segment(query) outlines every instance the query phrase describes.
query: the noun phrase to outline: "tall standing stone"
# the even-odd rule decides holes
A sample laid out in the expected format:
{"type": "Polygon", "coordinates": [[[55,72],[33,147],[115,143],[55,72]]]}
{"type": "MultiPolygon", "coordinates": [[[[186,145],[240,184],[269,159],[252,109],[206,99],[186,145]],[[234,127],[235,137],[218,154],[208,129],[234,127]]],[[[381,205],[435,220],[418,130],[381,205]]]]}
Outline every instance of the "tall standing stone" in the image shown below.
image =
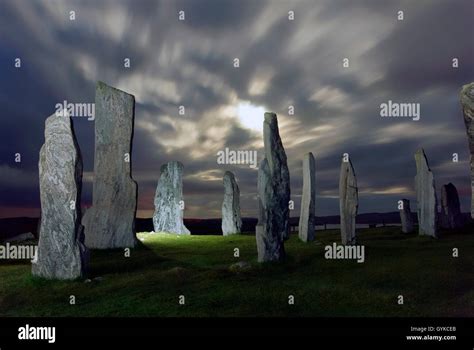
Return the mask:
{"type": "Polygon", "coordinates": [[[36,255],[32,265],[32,275],[50,279],[75,279],[83,276],[87,266],[87,253],[83,243],[83,229],[81,223],[81,211],[82,161],[79,148],[73,131],[70,117],[66,114],[54,114],[46,119],[45,128],[45,142],[40,151],[39,164],[39,179],[41,203],[41,220],[39,234],[39,241],[36,255]]]}
{"type": "Polygon", "coordinates": [[[259,168],[258,179],[259,207],[261,211],[256,231],[258,258],[259,262],[280,260],[285,256],[284,247],[284,240],[288,239],[290,234],[289,217],[290,181],[286,155],[279,133],[277,117],[275,113],[265,113],[263,125],[263,133],[265,153],[265,157],[262,161],[259,168]]]}
{"type": "Polygon", "coordinates": [[[350,159],[343,159],[341,165],[339,185],[340,218],[341,242],[345,245],[352,245],[356,244],[356,219],[358,208],[358,190],[356,176],[350,159]]]}
{"type": "Polygon", "coordinates": [[[420,149],[416,152],[415,157],[417,170],[417,174],[415,178],[415,183],[418,205],[417,213],[418,217],[419,235],[426,235],[434,237],[438,237],[437,223],[438,225],[437,200],[435,183],[433,174],[429,167],[427,158],[423,149],[420,149]]]}
{"type": "Polygon", "coordinates": [[[267,160],[265,157],[260,164],[258,172],[258,187],[259,209],[259,220],[256,227],[256,238],[258,258],[258,262],[265,262],[278,261],[284,259],[285,255],[284,243],[284,239],[280,232],[271,229],[272,225],[277,226],[279,222],[271,222],[274,217],[271,212],[271,205],[268,203],[273,203],[271,200],[272,187],[271,182],[271,176],[267,160]]]}
{"type": "Polygon", "coordinates": [[[409,233],[413,232],[414,228],[414,225],[413,218],[410,206],[410,201],[407,199],[403,199],[401,200],[402,204],[402,208],[400,208],[400,214],[402,230],[403,233],[409,233]]]}
{"type": "Polygon", "coordinates": [[[457,188],[451,183],[442,186],[441,193],[441,224],[444,228],[453,229],[461,228],[463,225],[463,220],[460,208],[460,203],[457,188]]]}
{"type": "Polygon", "coordinates": [[[305,154],[303,161],[303,184],[301,206],[299,224],[299,238],[305,242],[313,241],[315,236],[315,220],[316,222],[315,207],[316,194],[315,183],[315,160],[312,152],[305,154]]]}
{"type": "Polygon", "coordinates": [[[241,232],[242,223],[240,209],[240,191],[234,175],[231,171],[226,171],[223,178],[224,190],[224,198],[222,206],[222,230],[224,236],[233,234],[237,234],[241,232]]]}
{"type": "Polygon", "coordinates": [[[161,173],[156,190],[154,202],[155,210],[153,217],[154,231],[188,235],[190,232],[185,226],[183,220],[183,212],[184,208],[182,178],[183,164],[175,160],[161,166],[161,173]]]}
{"type": "Polygon", "coordinates": [[[134,96],[109,86],[102,82],[98,82],[96,87],[95,106],[95,154],[93,192],[93,206],[86,211],[83,220],[85,228],[85,242],[87,247],[101,249],[133,247],[136,245],[135,219],[137,204],[137,185],[131,176],[131,154],[134,124],[134,114],[135,100],[134,96]]]}
{"type": "Polygon", "coordinates": [[[471,218],[474,219],[474,82],[463,86],[461,93],[461,102],[463,110],[464,119],[469,142],[470,154],[471,181],[471,218]]]}

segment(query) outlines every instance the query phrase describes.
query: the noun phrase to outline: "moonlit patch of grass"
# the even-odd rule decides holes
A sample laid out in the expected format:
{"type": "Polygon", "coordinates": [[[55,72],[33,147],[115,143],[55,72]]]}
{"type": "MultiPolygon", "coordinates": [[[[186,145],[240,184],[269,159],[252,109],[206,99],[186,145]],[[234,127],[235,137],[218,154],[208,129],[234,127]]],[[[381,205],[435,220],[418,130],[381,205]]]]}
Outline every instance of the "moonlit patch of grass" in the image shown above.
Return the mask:
{"type": "Polygon", "coordinates": [[[284,245],[288,255],[287,261],[275,264],[261,264],[257,263],[255,235],[249,234],[226,236],[194,236],[163,233],[139,233],[140,244],[127,259],[122,249],[91,252],[90,282],[78,281],[47,281],[31,277],[29,262],[0,263],[0,316],[184,316],[195,317],[218,316],[411,316],[472,316],[474,308],[473,299],[474,234],[447,234],[438,240],[412,235],[401,235],[399,227],[383,227],[358,231],[359,241],[365,245],[365,263],[359,264],[354,261],[328,260],[324,258],[325,246],[341,240],[337,230],[318,231],[315,242],[306,244],[299,241],[296,234],[284,245]],[[228,268],[238,261],[248,262],[251,266],[241,272],[228,268]],[[186,295],[186,305],[181,307],[178,303],[178,295],[186,295]],[[77,305],[69,305],[69,295],[76,295],[77,305]],[[404,295],[405,305],[397,305],[397,295],[404,295]],[[452,258],[452,247],[459,248],[459,258],[452,258]],[[290,294],[295,296],[295,305],[288,305],[287,299],[290,294]],[[234,258],[234,248],[239,248],[240,258],[234,258]]]}

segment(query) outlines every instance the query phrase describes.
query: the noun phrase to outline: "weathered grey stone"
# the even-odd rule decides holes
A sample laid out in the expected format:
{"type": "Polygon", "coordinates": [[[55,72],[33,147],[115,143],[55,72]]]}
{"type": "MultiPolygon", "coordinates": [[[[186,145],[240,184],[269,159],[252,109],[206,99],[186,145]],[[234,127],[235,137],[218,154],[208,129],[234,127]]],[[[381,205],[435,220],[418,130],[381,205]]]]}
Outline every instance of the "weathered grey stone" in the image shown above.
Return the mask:
{"type": "Polygon", "coordinates": [[[32,275],[50,279],[74,279],[82,277],[86,271],[88,255],[83,243],[83,229],[80,223],[81,213],[82,158],[73,131],[70,117],[66,114],[54,114],[45,120],[45,142],[40,151],[39,164],[39,176],[41,207],[41,220],[37,252],[32,264],[32,275]]]}
{"type": "Polygon", "coordinates": [[[457,188],[451,183],[442,186],[441,193],[441,223],[442,227],[449,229],[453,229],[462,228],[464,223],[460,208],[460,203],[457,188]]]}
{"type": "Polygon", "coordinates": [[[259,262],[281,261],[285,256],[284,243],[284,238],[280,231],[271,229],[275,226],[278,227],[279,222],[272,222],[271,219],[278,220],[273,216],[271,211],[272,207],[269,203],[273,204],[271,196],[272,192],[271,176],[266,158],[264,158],[260,164],[258,172],[258,189],[259,211],[259,220],[256,227],[256,238],[258,258],[259,262]]]}
{"type": "Polygon", "coordinates": [[[276,230],[282,237],[285,240],[290,237],[289,214],[290,188],[290,178],[286,155],[279,133],[277,114],[267,112],[264,116],[263,130],[265,157],[268,163],[268,172],[269,170],[271,188],[266,191],[267,195],[266,201],[267,205],[267,213],[271,214],[267,221],[271,223],[269,229],[276,230]]]}
{"type": "Polygon", "coordinates": [[[423,149],[419,149],[415,155],[417,174],[415,178],[415,183],[418,205],[417,211],[418,217],[419,235],[426,235],[434,237],[438,237],[438,231],[437,226],[438,222],[437,203],[436,188],[433,174],[429,167],[427,158],[423,149]]]}
{"type": "Polygon", "coordinates": [[[240,209],[240,191],[234,175],[231,171],[226,171],[223,178],[224,188],[224,198],[222,206],[222,227],[223,235],[239,234],[241,230],[242,223],[240,209]]]}
{"type": "Polygon", "coordinates": [[[340,220],[341,240],[343,245],[352,245],[356,244],[356,217],[358,209],[358,190],[356,176],[350,159],[343,159],[341,165],[339,186],[340,212],[340,220]]]}
{"type": "Polygon", "coordinates": [[[410,201],[407,199],[402,199],[402,209],[401,207],[400,212],[402,231],[404,233],[409,233],[413,232],[414,228],[414,225],[413,218],[410,206],[410,201]]]}
{"type": "Polygon", "coordinates": [[[134,112],[135,100],[134,96],[109,86],[99,81],[96,88],[95,107],[95,152],[93,194],[93,206],[87,210],[82,221],[85,228],[85,242],[87,247],[101,249],[133,247],[137,244],[135,228],[135,219],[137,204],[137,185],[131,176],[131,153],[134,123],[134,112]]]}
{"type": "Polygon", "coordinates": [[[279,133],[277,117],[275,113],[265,113],[263,125],[263,135],[265,152],[265,156],[260,165],[258,177],[259,211],[259,222],[256,228],[256,235],[258,255],[258,261],[262,262],[267,261],[274,261],[283,259],[285,255],[284,248],[284,240],[288,239],[290,234],[289,217],[290,181],[286,155],[279,133]]]}
{"type": "Polygon", "coordinates": [[[461,101],[466,129],[468,137],[470,152],[471,181],[471,218],[474,219],[474,82],[463,86],[461,93],[461,101]]]}
{"type": "Polygon", "coordinates": [[[179,162],[173,161],[165,164],[161,167],[161,173],[156,190],[154,202],[155,210],[153,217],[154,231],[157,232],[164,232],[178,234],[190,234],[190,232],[185,226],[183,220],[183,214],[184,204],[182,192],[182,179],[183,165],[179,162]]]}
{"type": "Polygon", "coordinates": [[[305,154],[303,161],[303,184],[301,206],[299,224],[299,238],[305,242],[313,241],[315,236],[315,223],[316,219],[315,212],[316,191],[315,186],[315,160],[312,152],[305,154]]]}

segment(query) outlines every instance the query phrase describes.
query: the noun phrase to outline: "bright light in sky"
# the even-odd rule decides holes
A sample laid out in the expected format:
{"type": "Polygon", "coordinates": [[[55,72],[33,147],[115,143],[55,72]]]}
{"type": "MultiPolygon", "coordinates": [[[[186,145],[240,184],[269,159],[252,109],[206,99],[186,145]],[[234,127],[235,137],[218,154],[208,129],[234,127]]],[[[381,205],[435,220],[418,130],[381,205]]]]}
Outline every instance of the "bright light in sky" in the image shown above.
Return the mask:
{"type": "Polygon", "coordinates": [[[237,115],[241,124],[245,127],[254,130],[259,131],[263,131],[263,124],[265,109],[262,107],[253,105],[249,102],[245,101],[246,102],[240,102],[237,107],[237,115]]]}

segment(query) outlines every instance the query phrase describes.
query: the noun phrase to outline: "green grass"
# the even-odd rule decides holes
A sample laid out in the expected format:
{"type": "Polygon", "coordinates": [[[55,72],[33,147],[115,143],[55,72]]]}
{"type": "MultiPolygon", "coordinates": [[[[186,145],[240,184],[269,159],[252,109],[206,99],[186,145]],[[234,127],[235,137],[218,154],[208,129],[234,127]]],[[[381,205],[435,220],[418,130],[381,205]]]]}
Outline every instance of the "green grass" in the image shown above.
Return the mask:
{"type": "Polygon", "coordinates": [[[355,261],[324,259],[324,246],[340,239],[337,230],[318,231],[316,241],[308,244],[299,241],[295,234],[285,245],[288,256],[285,262],[273,264],[259,264],[256,260],[255,236],[251,235],[229,236],[179,236],[163,234],[138,234],[145,239],[140,247],[131,251],[131,257],[125,258],[122,250],[91,252],[90,278],[103,277],[100,281],[85,282],[81,281],[63,282],[43,280],[31,277],[29,262],[0,264],[0,316],[189,316],[193,317],[220,316],[463,316],[474,316],[474,235],[460,234],[449,234],[438,240],[412,235],[402,235],[397,227],[358,230],[359,241],[365,245],[365,262],[360,264],[355,261]],[[249,262],[252,268],[239,273],[230,271],[228,266],[240,260],[249,262]],[[185,295],[186,306],[178,304],[178,295],[185,295]],[[404,295],[404,305],[397,305],[397,295],[404,295]],[[458,247],[460,256],[453,259],[451,250],[458,247]],[[295,305],[288,305],[289,294],[295,296],[295,305]],[[69,305],[70,294],[76,297],[76,305],[69,305]],[[234,258],[234,248],[240,248],[240,258],[234,258]]]}

